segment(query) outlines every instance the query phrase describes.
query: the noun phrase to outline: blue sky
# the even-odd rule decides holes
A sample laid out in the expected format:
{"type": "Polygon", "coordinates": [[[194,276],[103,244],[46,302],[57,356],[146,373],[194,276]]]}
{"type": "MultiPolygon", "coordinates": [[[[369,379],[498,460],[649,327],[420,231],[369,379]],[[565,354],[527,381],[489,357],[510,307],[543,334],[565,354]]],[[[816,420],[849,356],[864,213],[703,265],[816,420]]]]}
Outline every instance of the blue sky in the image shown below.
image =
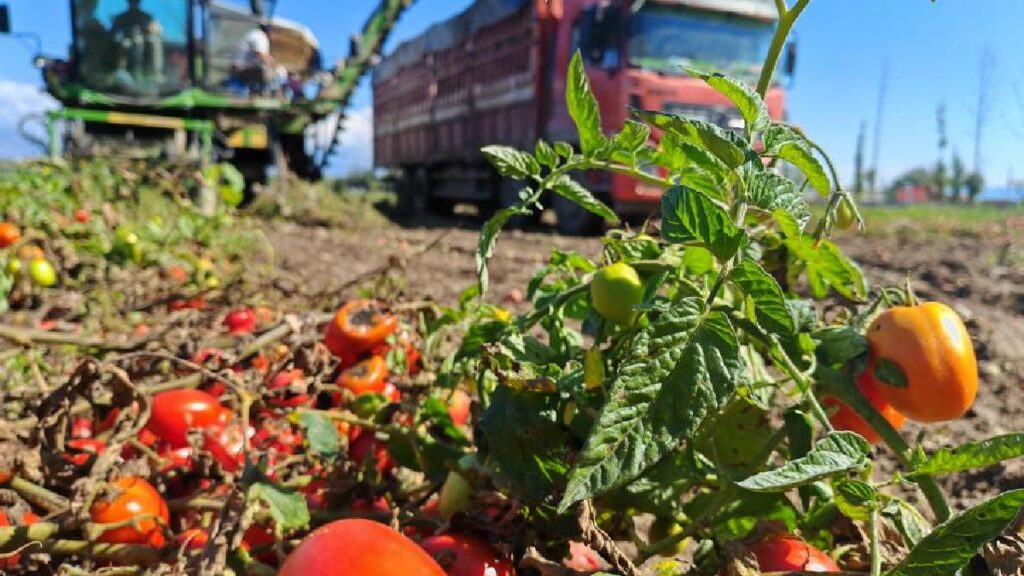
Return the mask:
{"type": "MultiPolygon", "coordinates": [[[[971,164],[981,59],[987,50],[992,58],[987,119],[982,141],[983,169],[991,185],[1002,185],[1010,174],[1024,179],[1024,48],[1018,27],[1024,20],[1024,3],[1019,0],[878,0],[813,0],[796,29],[799,51],[797,73],[789,104],[790,117],[832,153],[844,178],[850,179],[857,131],[862,120],[868,123],[868,158],[871,154],[876,103],[883,62],[889,62],[889,83],[882,130],[880,170],[885,180],[907,168],[937,160],[936,107],[945,103],[951,144],[971,164]]],[[[361,26],[376,0],[279,0],[278,14],[310,26],[322,43],[326,58],[332,59],[346,54],[349,35],[361,26]]],[[[17,117],[46,103],[34,88],[39,85],[38,72],[31,67],[29,53],[14,39],[0,36],[0,137],[9,142],[17,117]]],[[[15,29],[40,33],[45,51],[59,55],[68,43],[67,0],[9,0],[15,29]]],[[[467,6],[472,0],[419,0],[398,25],[389,47],[467,6]]],[[[342,169],[368,164],[370,93],[365,83],[355,99],[342,169]]],[[[18,155],[30,150],[25,144],[0,148],[0,155],[18,155]]]]}

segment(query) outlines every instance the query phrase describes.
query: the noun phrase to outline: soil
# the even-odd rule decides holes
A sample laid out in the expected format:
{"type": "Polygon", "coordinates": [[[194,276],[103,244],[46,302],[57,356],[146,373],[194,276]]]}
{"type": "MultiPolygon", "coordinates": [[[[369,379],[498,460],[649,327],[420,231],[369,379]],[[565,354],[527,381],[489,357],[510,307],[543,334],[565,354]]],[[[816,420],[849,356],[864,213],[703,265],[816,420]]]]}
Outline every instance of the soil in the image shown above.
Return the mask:
{"type": "MultiPolygon", "coordinates": [[[[870,234],[846,234],[836,239],[843,249],[861,265],[871,285],[900,285],[908,275],[919,298],[942,300],[961,312],[976,343],[981,381],[978,399],[965,418],[946,424],[925,426],[909,424],[904,431],[908,441],[920,437],[929,451],[948,444],[1021,430],[1024,418],[1024,272],[1019,253],[1022,237],[1007,226],[952,228],[943,232],[922,232],[911,223],[896,222],[870,234]]],[[[389,223],[342,229],[304,226],[283,222],[267,223],[265,232],[276,252],[278,284],[295,299],[328,295],[334,298],[389,264],[403,266],[404,300],[432,300],[442,304],[456,304],[459,293],[476,281],[475,253],[481,220],[465,215],[452,218],[434,218],[403,226],[389,223]]],[[[490,299],[513,309],[522,308],[522,292],[534,271],[549,257],[552,247],[578,251],[592,258],[600,254],[601,239],[556,236],[547,226],[528,231],[506,231],[500,236],[497,253],[490,267],[490,299]]],[[[946,480],[945,484],[956,510],[1004,490],[1024,487],[1024,460],[1020,459],[946,480]]],[[[882,460],[883,468],[896,464],[882,460]]]]}

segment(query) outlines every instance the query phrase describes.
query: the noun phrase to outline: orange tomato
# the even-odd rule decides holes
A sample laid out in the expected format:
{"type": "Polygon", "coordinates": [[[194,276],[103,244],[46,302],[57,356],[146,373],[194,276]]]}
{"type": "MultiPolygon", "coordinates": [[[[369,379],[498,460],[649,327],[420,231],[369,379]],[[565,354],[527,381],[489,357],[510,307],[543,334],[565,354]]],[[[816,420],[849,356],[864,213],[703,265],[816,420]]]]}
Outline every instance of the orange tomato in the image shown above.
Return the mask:
{"type": "Polygon", "coordinates": [[[158,548],[164,546],[165,540],[159,519],[165,526],[169,521],[169,510],[165,500],[150,483],[140,477],[122,477],[111,483],[115,493],[94,503],[90,510],[91,522],[103,524],[120,523],[141,515],[150,516],[140,520],[134,525],[123,526],[106,531],[98,538],[98,542],[111,543],[147,544],[158,548]]]}
{"type": "Polygon", "coordinates": [[[867,337],[870,349],[869,370],[878,384],[881,397],[909,419],[926,423],[946,421],[960,417],[971,407],[976,396],[978,383],[978,368],[972,343],[961,318],[948,306],[934,301],[915,306],[891,308],[877,317],[868,328],[867,337]]]}
{"type": "Polygon", "coordinates": [[[334,355],[344,360],[358,357],[362,353],[366,352],[383,343],[388,336],[398,329],[398,318],[389,311],[383,303],[373,300],[359,299],[348,302],[338,310],[325,329],[324,344],[334,355]]]}
{"type": "Polygon", "coordinates": [[[343,371],[339,376],[336,382],[338,386],[347,389],[357,396],[369,393],[384,393],[388,371],[384,358],[380,356],[372,356],[343,371]]]}
{"type": "MultiPolygon", "coordinates": [[[[822,398],[822,403],[826,408],[835,410],[829,419],[835,429],[857,432],[872,444],[880,443],[881,439],[877,432],[871,427],[850,407],[836,398],[829,396],[822,398]]],[[[883,398],[878,389],[878,384],[871,375],[869,371],[865,371],[857,377],[857,386],[860,391],[870,403],[895,429],[899,430],[905,424],[905,417],[883,398]]]]}
{"type": "Polygon", "coordinates": [[[0,222],[0,248],[6,248],[16,243],[21,238],[21,234],[18,228],[13,224],[9,222],[0,222]]]}
{"type": "Polygon", "coordinates": [[[445,571],[423,550],[411,540],[383,524],[363,519],[345,519],[326,524],[308,535],[287,558],[278,575],[283,576],[339,575],[364,576],[445,576],[445,571]]]}

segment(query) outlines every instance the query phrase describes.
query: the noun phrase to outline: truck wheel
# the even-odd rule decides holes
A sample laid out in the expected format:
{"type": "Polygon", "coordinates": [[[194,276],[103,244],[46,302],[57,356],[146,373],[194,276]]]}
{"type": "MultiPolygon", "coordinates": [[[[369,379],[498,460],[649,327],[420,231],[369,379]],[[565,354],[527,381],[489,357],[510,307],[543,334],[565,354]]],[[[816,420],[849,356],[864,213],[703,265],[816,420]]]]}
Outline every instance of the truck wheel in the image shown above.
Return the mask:
{"type": "MultiPolygon", "coordinates": [[[[499,185],[497,204],[499,208],[508,208],[520,202],[519,193],[523,186],[521,182],[508,178],[502,178],[499,185]]],[[[515,216],[509,219],[506,224],[506,228],[524,228],[539,223],[541,218],[541,214],[535,210],[533,214],[529,216],[515,216]]]]}
{"type": "Polygon", "coordinates": [[[557,218],[556,229],[560,234],[572,236],[588,236],[600,233],[604,223],[602,218],[586,210],[575,203],[559,195],[554,195],[552,202],[553,208],[557,218]]]}
{"type": "Polygon", "coordinates": [[[405,169],[398,184],[396,213],[402,216],[410,218],[420,218],[426,211],[429,201],[429,188],[426,173],[423,169],[405,169]]]}

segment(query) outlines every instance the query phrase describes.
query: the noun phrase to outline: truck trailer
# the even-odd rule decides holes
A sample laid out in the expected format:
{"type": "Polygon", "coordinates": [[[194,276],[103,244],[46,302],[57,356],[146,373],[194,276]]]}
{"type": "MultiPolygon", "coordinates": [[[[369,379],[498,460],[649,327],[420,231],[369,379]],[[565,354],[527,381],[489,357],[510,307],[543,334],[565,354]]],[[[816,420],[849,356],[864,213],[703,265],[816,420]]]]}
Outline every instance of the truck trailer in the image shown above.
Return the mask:
{"type": "MultiPolygon", "coordinates": [[[[450,211],[457,202],[472,203],[485,212],[516,202],[519,188],[489,167],[479,149],[497,143],[531,151],[537,139],[575,143],[576,133],[564,99],[566,75],[571,55],[579,49],[602,113],[602,125],[608,133],[622,128],[630,108],[657,110],[715,123],[727,129],[742,129],[742,118],[730,102],[701,81],[682,72],[685,65],[708,68],[755,82],[771,40],[778,14],[772,0],[478,0],[461,13],[401,44],[375,67],[372,79],[374,114],[374,164],[395,174],[400,206],[408,215],[450,211]]],[[[621,175],[594,172],[583,176],[583,183],[622,215],[648,215],[656,211],[661,191],[621,175]]],[[[556,195],[550,199],[561,233],[580,234],[597,230],[600,220],[556,195]]],[[[771,118],[782,119],[785,113],[785,87],[775,81],[765,98],[771,118]]],[[[791,44],[782,63],[782,75],[791,76],[796,52],[791,44]]]]}

